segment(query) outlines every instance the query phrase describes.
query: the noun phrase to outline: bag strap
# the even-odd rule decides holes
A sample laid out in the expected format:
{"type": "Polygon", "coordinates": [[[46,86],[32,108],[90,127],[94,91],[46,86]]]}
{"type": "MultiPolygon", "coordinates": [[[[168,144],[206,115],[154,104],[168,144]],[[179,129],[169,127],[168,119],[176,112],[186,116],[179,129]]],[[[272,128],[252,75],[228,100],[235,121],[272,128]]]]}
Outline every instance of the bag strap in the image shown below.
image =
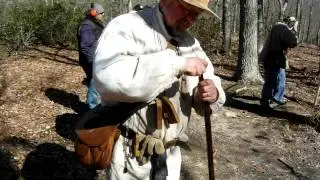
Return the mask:
{"type": "Polygon", "coordinates": [[[157,98],[156,97],[155,103],[156,101],[156,127],[157,129],[161,129],[162,127],[162,121],[163,119],[166,123],[166,125],[180,122],[179,116],[178,115],[173,104],[170,99],[166,96],[162,96],[157,98]]]}
{"type": "Polygon", "coordinates": [[[123,123],[138,110],[149,104],[145,103],[120,103],[117,105],[112,107],[99,105],[97,106],[93,109],[88,111],[79,121],[76,125],[76,130],[85,129],[93,129],[102,127],[107,126],[113,126],[118,125],[123,123]]]}

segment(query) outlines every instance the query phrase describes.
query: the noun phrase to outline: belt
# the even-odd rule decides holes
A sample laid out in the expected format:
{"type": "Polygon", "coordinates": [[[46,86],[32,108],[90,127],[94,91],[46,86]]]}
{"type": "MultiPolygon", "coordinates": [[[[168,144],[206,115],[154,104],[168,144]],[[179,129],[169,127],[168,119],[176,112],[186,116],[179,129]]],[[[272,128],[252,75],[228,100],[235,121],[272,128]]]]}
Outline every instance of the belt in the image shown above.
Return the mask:
{"type": "MultiPolygon", "coordinates": [[[[164,147],[167,149],[174,146],[178,146],[185,150],[190,151],[191,151],[191,149],[188,143],[180,140],[178,139],[174,139],[169,141],[165,143],[164,142],[164,147]]],[[[121,124],[121,125],[118,126],[118,130],[119,129],[122,136],[128,138],[126,139],[133,140],[136,136],[136,132],[129,128],[121,124]]]]}
{"type": "Polygon", "coordinates": [[[165,148],[167,149],[174,146],[178,146],[185,150],[190,151],[191,151],[191,149],[188,143],[183,141],[177,140],[179,139],[173,139],[175,140],[171,140],[165,143],[165,148]]]}

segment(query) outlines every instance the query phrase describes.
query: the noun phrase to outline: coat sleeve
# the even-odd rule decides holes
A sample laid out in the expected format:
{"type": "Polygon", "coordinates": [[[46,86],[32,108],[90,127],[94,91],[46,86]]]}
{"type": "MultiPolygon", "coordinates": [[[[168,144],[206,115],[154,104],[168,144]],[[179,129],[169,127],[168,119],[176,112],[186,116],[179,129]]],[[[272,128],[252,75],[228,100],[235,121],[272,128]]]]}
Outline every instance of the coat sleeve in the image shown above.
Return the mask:
{"type": "MultiPolygon", "coordinates": [[[[177,80],[177,76],[181,74],[181,70],[185,63],[185,58],[177,56],[173,50],[168,49],[158,52],[150,52],[146,54],[144,51],[144,47],[146,43],[136,37],[134,37],[135,31],[128,27],[128,20],[126,19],[125,23],[120,20],[114,19],[103,32],[99,40],[95,56],[94,65],[94,70],[93,75],[96,88],[103,100],[109,101],[126,102],[148,102],[152,100],[167,88],[168,88],[177,80]]],[[[135,26],[139,28],[139,24],[135,26]]],[[[150,37],[152,40],[154,37],[150,37]]]]}
{"type": "MultiPolygon", "coordinates": [[[[208,65],[204,74],[203,75],[204,79],[211,79],[214,83],[217,89],[218,93],[218,98],[216,102],[210,104],[211,109],[214,111],[215,111],[222,107],[226,100],[225,92],[224,91],[221,83],[221,79],[217,76],[215,75],[214,68],[211,61],[199,45],[198,48],[200,51],[202,59],[203,57],[208,63],[208,65]]],[[[203,115],[203,109],[204,105],[202,101],[200,100],[198,92],[197,86],[196,86],[193,91],[193,106],[196,111],[198,114],[203,115]]],[[[199,44],[198,42],[195,44],[199,44]]]]}
{"type": "Polygon", "coordinates": [[[95,49],[95,45],[94,42],[96,38],[93,30],[90,25],[84,24],[80,29],[80,50],[87,58],[89,62],[92,62],[93,60],[94,53],[95,49]]]}
{"type": "Polygon", "coordinates": [[[289,28],[285,27],[282,28],[281,40],[285,43],[286,47],[293,48],[297,46],[297,43],[298,41],[296,36],[295,33],[292,32],[289,28]]]}

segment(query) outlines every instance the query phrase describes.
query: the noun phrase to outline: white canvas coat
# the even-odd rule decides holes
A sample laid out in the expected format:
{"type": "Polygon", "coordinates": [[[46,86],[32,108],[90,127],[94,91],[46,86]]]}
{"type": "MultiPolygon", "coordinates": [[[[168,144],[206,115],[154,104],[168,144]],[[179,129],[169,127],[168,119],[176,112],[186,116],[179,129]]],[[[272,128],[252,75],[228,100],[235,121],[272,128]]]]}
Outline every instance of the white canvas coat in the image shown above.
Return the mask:
{"type": "MultiPolygon", "coordinates": [[[[204,77],[206,79],[212,79],[216,86],[219,94],[218,100],[210,106],[213,108],[221,107],[225,101],[225,95],[221,85],[220,78],[214,75],[214,69],[209,59],[200,46],[199,42],[187,32],[181,33],[176,38],[169,35],[164,25],[163,18],[158,6],[151,8],[147,8],[142,11],[128,13],[120,16],[112,20],[104,30],[99,40],[95,56],[93,76],[97,91],[100,93],[102,100],[106,101],[108,105],[113,105],[117,102],[149,102],[150,105],[138,111],[125,122],[126,126],[139,133],[146,134],[152,134],[156,137],[162,139],[164,143],[171,140],[183,137],[190,117],[192,106],[197,112],[201,112],[201,108],[196,89],[199,77],[186,76],[181,74],[181,69],[184,65],[186,60],[185,57],[198,57],[204,59],[209,62],[204,77]],[[180,122],[176,124],[172,124],[167,128],[163,125],[162,130],[156,130],[155,125],[156,114],[153,100],[161,94],[169,97],[173,103],[180,118],[180,122]],[[167,42],[173,38],[179,42],[180,57],[174,50],[168,48],[167,42]],[[186,81],[181,81],[183,77],[186,81]]],[[[140,167],[135,160],[130,158],[125,160],[123,141],[122,136],[116,144],[114,151],[112,168],[111,169],[111,179],[149,179],[150,163],[140,167]],[[123,167],[126,160],[128,164],[128,173],[123,173],[123,167]]],[[[179,147],[173,147],[167,150],[169,175],[167,179],[179,179],[181,158],[179,147]]]]}

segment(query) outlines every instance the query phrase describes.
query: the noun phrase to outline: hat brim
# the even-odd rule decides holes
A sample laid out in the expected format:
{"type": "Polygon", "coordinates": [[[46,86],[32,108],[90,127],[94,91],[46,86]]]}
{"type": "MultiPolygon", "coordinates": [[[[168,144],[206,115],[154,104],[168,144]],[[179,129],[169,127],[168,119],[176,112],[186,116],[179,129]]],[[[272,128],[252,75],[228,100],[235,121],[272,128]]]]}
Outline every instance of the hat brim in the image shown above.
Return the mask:
{"type": "Polygon", "coordinates": [[[218,19],[220,22],[221,20],[221,18],[215,13],[211,10],[205,5],[202,4],[197,1],[191,0],[182,0],[185,2],[189,4],[190,5],[194,6],[203,10],[204,10],[204,13],[212,17],[214,17],[218,19]]]}

